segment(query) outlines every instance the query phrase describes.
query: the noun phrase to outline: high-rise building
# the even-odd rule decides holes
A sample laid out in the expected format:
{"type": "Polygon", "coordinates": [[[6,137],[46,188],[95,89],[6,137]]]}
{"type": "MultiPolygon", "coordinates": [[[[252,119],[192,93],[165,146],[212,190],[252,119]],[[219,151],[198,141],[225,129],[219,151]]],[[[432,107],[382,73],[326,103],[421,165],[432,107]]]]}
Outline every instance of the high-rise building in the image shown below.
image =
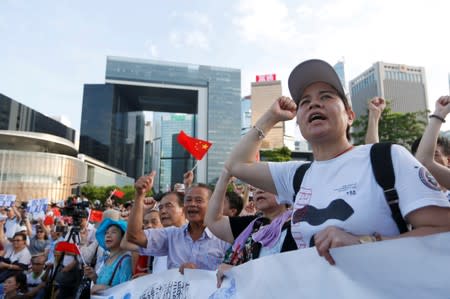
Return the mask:
{"type": "MultiPolygon", "coordinates": [[[[251,113],[252,127],[262,115],[273,103],[276,99],[282,95],[282,88],[281,81],[277,80],[265,80],[263,81],[251,83],[251,113]]],[[[272,128],[264,139],[261,145],[261,149],[269,149],[280,148],[284,146],[285,124],[284,122],[279,122],[272,128]]]]}
{"type": "Polygon", "coordinates": [[[186,134],[191,136],[195,135],[195,115],[190,114],[170,113],[164,113],[158,112],[154,113],[153,120],[155,124],[154,136],[156,141],[153,148],[153,165],[155,165],[155,169],[158,173],[154,185],[158,186],[159,190],[165,191],[176,183],[183,181],[183,174],[188,170],[192,168],[195,162],[191,156],[177,141],[177,136],[182,129],[186,134]]]}
{"type": "Polygon", "coordinates": [[[251,100],[251,96],[249,95],[244,97],[241,101],[241,135],[244,135],[251,129],[252,125],[252,121],[251,100]]]}
{"type": "Polygon", "coordinates": [[[391,101],[391,107],[394,112],[410,112],[423,111],[428,108],[427,101],[427,97],[425,71],[423,67],[409,66],[405,65],[380,62],[376,62],[373,66],[354,79],[350,81],[350,92],[353,109],[358,117],[367,113],[367,103],[373,96],[380,96],[387,100],[391,101]]]}
{"type": "Polygon", "coordinates": [[[344,61],[342,60],[341,60],[337,62],[333,67],[337,74],[345,91],[347,92],[347,87],[345,77],[344,61]]]}
{"type": "MultiPolygon", "coordinates": [[[[84,90],[80,140],[80,151],[124,171],[130,176],[137,178],[143,174],[144,166],[144,147],[143,143],[144,117],[140,118],[142,111],[153,111],[190,114],[195,115],[195,137],[212,142],[212,146],[205,157],[199,162],[196,172],[196,177],[199,182],[208,182],[219,176],[225,160],[232,148],[240,139],[240,79],[240,70],[220,67],[115,57],[108,57],[106,67],[106,84],[86,84],[84,90]]],[[[158,147],[156,139],[152,146],[158,147]]]]}

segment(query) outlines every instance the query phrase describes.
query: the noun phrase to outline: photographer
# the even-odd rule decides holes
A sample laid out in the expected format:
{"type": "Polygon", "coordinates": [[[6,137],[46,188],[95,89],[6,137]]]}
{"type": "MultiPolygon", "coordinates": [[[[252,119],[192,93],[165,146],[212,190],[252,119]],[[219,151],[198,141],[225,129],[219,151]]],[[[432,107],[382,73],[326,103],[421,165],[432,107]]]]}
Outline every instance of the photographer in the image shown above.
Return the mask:
{"type": "Polygon", "coordinates": [[[95,240],[95,236],[96,230],[93,224],[88,221],[89,215],[89,214],[86,210],[82,210],[79,216],[81,220],[80,225],[80,245],[84,246],[88,246],[94,242],[95,240]]]}

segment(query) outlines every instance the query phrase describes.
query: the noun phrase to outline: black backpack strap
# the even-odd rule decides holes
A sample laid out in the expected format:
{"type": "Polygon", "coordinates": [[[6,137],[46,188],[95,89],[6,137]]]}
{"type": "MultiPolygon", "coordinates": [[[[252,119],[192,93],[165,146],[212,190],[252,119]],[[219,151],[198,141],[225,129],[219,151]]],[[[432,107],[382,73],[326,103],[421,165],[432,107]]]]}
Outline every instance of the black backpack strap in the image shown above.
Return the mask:
{"type": "Polygon", "coordinates": [[[293,202],[295,202],[295,198],[300,189],[304,176],[306,172],[309,168],[311,166],[311,162],[307,163],[305,163],[298,167],[294,175],[293,182],[294,195],[293,196],[293,202]]]}
{"type": "Polygon", "coordinates": [[[121,256],[119,260],[115,266],[111,277],[108,284],[110,286],[112,286],[113,280],[115,276],[116,272],[124,259],[127,257],[129,257],[131,258],[129,254],[127,253],[125,253],[125,254],[121,256]]]}
{"type": "Polygon", "coordinates": [[[376,181],[382,187],[387,202],[391,210],[392,216],[397,225],[401,234],[408,231],[406,223],[403,218],[400,211],[398,194],[395,188],[395,175],[392,161],[391,150],[392,143],[377,143],[371,146],[370,155],[372,168],[376,181]]]}

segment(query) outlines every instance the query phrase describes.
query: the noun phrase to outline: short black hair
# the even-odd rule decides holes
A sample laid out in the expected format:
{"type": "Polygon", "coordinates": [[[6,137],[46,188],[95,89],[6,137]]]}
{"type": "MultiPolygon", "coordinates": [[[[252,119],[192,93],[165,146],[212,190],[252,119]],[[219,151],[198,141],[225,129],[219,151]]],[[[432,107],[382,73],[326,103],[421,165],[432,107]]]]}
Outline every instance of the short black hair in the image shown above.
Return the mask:
{"type": "MultiPolygon", "coordinates": [[[[436,143],[437,145],[442,147],[444,155],[449,156],[450,156],[450,146],[448,138],[447,138],[443,136],[439,136],[436,143]]],[[[422,137],[418,137],[411,145],[411,153],[415,156],[422,137]]]]}
{"type": "MultiPolygon", "coordinates": [[[[12,277],[14,277],[18,286],[18,290],[23,293],[25,293],[28,291],[27,278],[25,274],[21,271],[18,271],[14,273],[7,278],[8,279],[12,277]]],[[[16,297],[15,297],[13,298],[18,298],[16,297]]]]}
{"type": "Polygon", "coordinates": [[[180,207],[184,207],[184,194],[180,192],[172,191],[168,191],[170,192],[166,192],[160,195],[159,196],[159,200],[157,199],[154,200],[160,201],[165,197],[172,194],[176,196],[177,197],[177,201],[180,207]]]}
{"type": "Polygon", "coordinates": [[[212,189],[210,186],[210,185],[203,183],[196,183],[192,185],[191,185],[185,193],[185,196],[188,192],[188,190],[193,188],[203,188],[207,190],[208,192],[208,199],[210,199],[212,195],[213,190],[212,189]]]}
{"type": "Polygon", "coordinates": [[[233,208],[237,210],[236,216],[240,215],[241,212],[243,208],[243,198],[237,193],[233,191],[227,191],[225,196],[228,200],[230,209],[234,209],[233,208]]]}
{"type": "Polygon", "coordinates": [[[443,154],[447,156],[450,156],[450,146],[448,138],[447,138],[443,136],[439,136],[437,140],[437,145],[442,147],[443,150],[443,154]]]}
{"type": "Polygon", "coordinates": [[[27,240],[27,235],[23,232],[16,232],[13,237],[14,238],[17,236],[21,236],[22,240],[25,241],[27,240]]]}

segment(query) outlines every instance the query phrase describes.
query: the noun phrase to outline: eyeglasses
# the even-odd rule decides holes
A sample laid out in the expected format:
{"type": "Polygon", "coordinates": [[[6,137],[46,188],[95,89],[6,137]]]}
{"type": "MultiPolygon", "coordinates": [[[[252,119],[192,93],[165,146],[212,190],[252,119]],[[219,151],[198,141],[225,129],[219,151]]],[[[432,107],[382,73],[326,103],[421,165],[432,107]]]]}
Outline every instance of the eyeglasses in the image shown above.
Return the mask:
{"type": "Polygon", "coordinates": [[[32,265],[38,265],[36,266],[43,265],[44,265],[44,263],[32,263],[32,265]]]}
{"type": "Polygon", "coordinates": [[[45,231],[37,231],[37,233],[43,233],[45,231]]]}
{"type": "Polygon", "coordinates": [[[14,239],[11,241],[16,242],[24,241],[26,240],[20,239],[14,239]]]}

